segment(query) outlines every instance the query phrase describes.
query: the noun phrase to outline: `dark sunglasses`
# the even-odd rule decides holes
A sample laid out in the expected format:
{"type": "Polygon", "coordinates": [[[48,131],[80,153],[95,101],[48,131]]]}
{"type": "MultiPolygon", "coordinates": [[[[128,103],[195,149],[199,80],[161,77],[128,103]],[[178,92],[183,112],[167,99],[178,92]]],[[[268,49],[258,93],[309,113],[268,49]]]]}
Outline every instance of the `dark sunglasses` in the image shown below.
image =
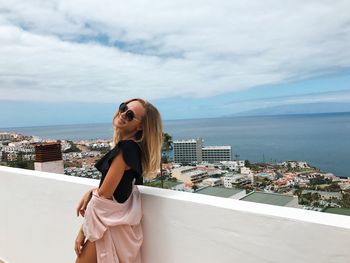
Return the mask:
{"type": "Polygon", "coordinates": [[[128,107],[126,103],[121,103],[119,107],[119,113],[125,113],[125,118],[126,116],[127,121],[129,121],[129,122],[133,120],[140,121],[140,120],[135,117],[135,113],[132,110],[128,109],[128,107]]]}

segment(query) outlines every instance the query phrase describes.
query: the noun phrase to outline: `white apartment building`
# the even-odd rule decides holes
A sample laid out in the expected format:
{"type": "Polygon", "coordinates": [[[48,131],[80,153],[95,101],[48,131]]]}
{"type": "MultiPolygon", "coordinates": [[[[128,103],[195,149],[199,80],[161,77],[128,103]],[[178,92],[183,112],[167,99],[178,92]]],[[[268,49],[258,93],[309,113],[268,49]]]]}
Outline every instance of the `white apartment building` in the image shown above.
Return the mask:
{"type": "Polygon", "coordinates": [[[230,161],[231,159],[231,146],[206,146],[202,148],[202,160],[205,162],[213,162],[230,161]]]}
{"type": "Polygon", "coordinates": [[[174,162],[177,163],[198,163],[202,162],[202,155],[203,139],[201,138],[196,138],[198,139],[182,140],[177,140],[173,142],[174,158],[174,162]]]}
{"type": "Polygon", "coordinates": [[[243,174],[248,174],[246,175],[252,174],[252,172],[250,168],[248,167],[241,167],[240,169],[240,173],[243,174]]]}
{"type": "Polygon", "coordinates": [[[222,177],[224,185],[224,187],[229,188],[235,187],[234,186],[234,184],[239,183],[245,182],[249,182],[251,181],[251,177],[250,179],[249,176],[241,174],[229,174],[222,177]]]}
{"type": "Polygon", "coordinates": [[[233,171],[239,172],[239,170],[245,166],[245,161],[243,160],[237,160],[233,161],[223,161],[219,162],[224,166],[222,167],[233,171]]]}
{"type": "Polygon", "coordinates": [[[6,132],[7,133],[3,132],[1,133],[0,134],[0,140],[10,140],[11,138],[11,134],[6,132]]]}
{"type": "Polygon", "coordinates": [[[18,142],[14,143],[9,143],[9,145],[7,146],[3,146],[3,151],[8,153],[15,152],[30,153],[34,153],[34,146],[28,143],[29,142],[25,143],[18,142]]]}
{"type": "Polygon", "coordinates": [[[217,163],[223,161],[230,161],[232,155],[231,146],[203,146],[203,138],[196,138],[198,139],[182,140],[178,140],[174,141],[173,145],[174,155],[174,163],[200,163],[204,162],[211,163],[217,163]]]}
{"type": "Polygon", "coordinates": [[[172,170],[172,177],[176,178],[176,179],[185,183],[191,183],[195,184],[204,181],[202,180],[208,177],[207,171],[199,170],[195,167],[189,166],[186,166],[182,167],[176,168],[172,170]]]}
{"type": "Polygon", "coordinates": [[[292,169],[297,168],[308,168],[310,167],[307,162],[299,161],[286,161],[282,163],[283,166],[288,167],[289,164],[292,169]]]}

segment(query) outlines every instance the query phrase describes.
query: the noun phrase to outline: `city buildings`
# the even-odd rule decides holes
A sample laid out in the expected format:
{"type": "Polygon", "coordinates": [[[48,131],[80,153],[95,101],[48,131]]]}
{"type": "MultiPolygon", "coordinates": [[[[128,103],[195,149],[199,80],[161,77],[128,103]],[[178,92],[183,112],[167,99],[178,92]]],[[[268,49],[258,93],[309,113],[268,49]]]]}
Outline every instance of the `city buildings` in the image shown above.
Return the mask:
{"type": "Polygon", "coordinates": [[[202,182],[203,180],[204,179],[208,177],[208,175],[206,171],[200,170],[195,167],[191,166],[186,166],[182,167],[176,168],[172,170],[172,177],[173,177],[180,181],[185,183],[189,183],[196,184],[202,182]]]}
{"type": "Polygon", "coordinates": [[[224,169],[227,169],[233,171],[239,172],[240,170],[241,169],[245,167],[245,161],[243,160],[236,160],[232,161],[222,161],[220,162],[224,169]]]}
{"type": "Polygon", "coordinates": [[[231,146],[206,146],[202,148],[202,161],[207,162],[213,162],[230,161],[231,159],[231,146]]]}
{"type": "Polygon", "coordinates": [[[203,180],[202,183],[204,185],[211,186],[215,187],[213,186],[216,186],[222,185],[222,180],[219,178],[207,178],[203,180]]]}
{"type": "Polygon", "coordinates": [[[198,139],[182,140],[178,140],[173,142],[174,156],[174,162],[179,163],[196,163],[207,162],[214,163],[212,162],[230,161],[232,153],[231,152],[231,146],[203,146],[203,138],[196,138],[198,139]]]}
{"type": "Polygon", "coordinates": [[[228,174],[223,177],[223,181],[224,187],[229,188],[235,187],[234,186],[235,184],[239,184],[252,183],[253,179],[252,180],[252,176],[241,174],[228,174]]]}
{"type": "Polygon", "coordinates": [[[0,141],[10,140],[11,138],[11,134],[6,132],[1,132],[0,135],[0,141]]]}
{"type": "Polygon", "coordinates": [[[202,162],[202,155],[203,139],[201,138],[196,138],[198,139],[182,140],[178,140],[173,142],[174,156],[174,161],[177,163],[198,163],[202,162]]]}

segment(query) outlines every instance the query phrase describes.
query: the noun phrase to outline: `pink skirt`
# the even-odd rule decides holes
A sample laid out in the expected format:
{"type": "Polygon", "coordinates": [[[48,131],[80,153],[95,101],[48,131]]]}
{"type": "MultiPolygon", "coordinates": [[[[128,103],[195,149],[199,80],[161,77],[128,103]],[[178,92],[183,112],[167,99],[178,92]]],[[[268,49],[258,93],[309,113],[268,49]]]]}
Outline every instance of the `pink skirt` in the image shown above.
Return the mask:
{"type": "Polygon", "coordinates": [[[85,235],[88,240],[95,243],[98,263],[141,263],[141,247],[143,240],[143,234],[141,224],[142,215],[141,196],[137,186],[133,185],[132,193],[124,203],[119,203],[115,201],[103,198],[98,195],[97,190],[94,191],[91,199],[87,207],[83,225],[83,230],[85,235]]]}

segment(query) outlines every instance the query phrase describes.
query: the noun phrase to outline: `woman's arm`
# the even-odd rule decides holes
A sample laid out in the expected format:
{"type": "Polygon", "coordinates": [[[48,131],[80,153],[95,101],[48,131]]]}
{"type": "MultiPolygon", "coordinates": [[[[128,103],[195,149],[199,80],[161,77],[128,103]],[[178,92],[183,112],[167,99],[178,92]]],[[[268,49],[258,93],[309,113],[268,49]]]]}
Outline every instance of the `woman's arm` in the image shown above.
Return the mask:
{"type": "Polygon", "coordinates": [[[107,199],[111,199],[113,194],[121,179],[123,175],[125,170],[129,169],[129,168],[125,162],[122,154],[118,154],[113,160],[104,180],[101,186],[98,190],[98,195],[107,199]]]}
{"type": "Polygon", "coordinates": [[[94,188],[85,193],[80,201],[76,210],[77,214],[78,217],[79,215],[79,214],[84,217],[86,208],[92,196],[93,189],[94,190],[98,188],[94,188]]]}
{"type": "Polygon", "coordinates": [[[79,231],[75,241],[75,244],[74,248],[77,256],[79,256],[81,254],[83,245],[84,245],[85,241],[85,237],[82,227],[81,227],[79,231]]]}

